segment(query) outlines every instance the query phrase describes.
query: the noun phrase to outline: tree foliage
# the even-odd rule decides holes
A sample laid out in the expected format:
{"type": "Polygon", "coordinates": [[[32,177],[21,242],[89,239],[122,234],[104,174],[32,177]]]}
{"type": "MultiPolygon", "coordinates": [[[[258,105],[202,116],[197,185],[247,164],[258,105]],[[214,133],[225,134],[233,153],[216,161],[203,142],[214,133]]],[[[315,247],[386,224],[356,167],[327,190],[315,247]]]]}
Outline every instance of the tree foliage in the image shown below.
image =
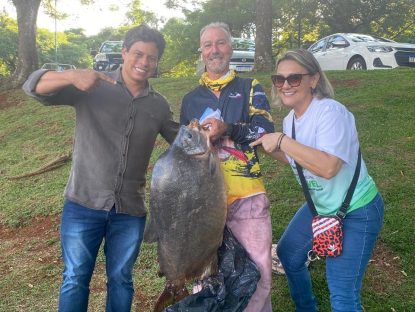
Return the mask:
{"type": "Polygon", "coordinates": [[[318,6],[317,1],[299,0],[274,0],[273,5],[273,11],[274,15],[273,22],[273,49],[274,55],[278,55],[286,49],[290,49],[303,47],[316,40],[319,38],[321,32],[325,29],[323,24],[321,22],[321,18],[317,16],[318,6]]]}
{"type": "Polygon", "coordinates": [[[8,16],[4,13],[0,13],[0,70],[0,77],[10,76],[9,75],[14,72],[17,61],[18,37],[17,22],[8,16]]]}
{"type": "Polygon", "coordinates": [[[189,24],[182,19],[176,18],[170,18],[162,29],[162,32],[166,41],[166,48],[160,64],[160,70],[165,76],[169,76],[173,77],[194,75],[195,71],[195,63],[199,55],[197,50],[199,45],[199,37],[197,28],[189,27],[189,24]]]}
{"type": "Polygon", "coordinates": [[[331,32],[353,32],[372,33],[391,37],[398,36],[406,26],[414,25],[415,18],[414,14],[415,10],[413,0],[356,0],[342,1],[344,0],[319,0],[319,13],[325,24],[327,24],[331,32]]]}
{"type": "Polygon", "coordinates": [[[274,11],[273,32],[273,44],[276,55],[286,48],[308,47],[310,43],[324,36],[338,32],[358,32],[381,36],[400,41],[409,41],[414,37],[415,29],[415,8],[413,0],[293,0],[274,0],[274,5],[278,1],[279,9],[274,11]]]}
{"type": "MultiPolygon", "coordinates": [[[[3,79],[1,87],[3,89],[13,88],[21,86],[31,72],[38,68],[38,58],[36,42],[36,34],[37,30],[36,25],[37,17],[40,5],[42,0],[33,0],[29,1],[23,0],[11,0],[16,9],[18,29],[18,50],[16,64],[13,74],[6,79],[3,79]]],[[[79,0],[84,4],[92,3],[94,0],[79,0]]],[[[45,6],[50,5],[53,0],[44,0],[45,6]]],[[[57,16],[57,12],[56,11],[51,13],[57,16]]]]}
{"type": "Polygon", "coordinates": [[[35,42],[36,34],[36,25],[37,15],[41,0],[23,1],[25,0],[11,0],[16,9],[18,29],[18,48],[17,59],[15,69],[11,77],[3,81],[2,82],[2,89],[19,87],[25,80],[31,71],[33,71],[37,66],[36,40],[35,42]]]}
{"type": "MultiPolygon", "coordinates": [[[[196,51],[199,46],[199,34],[201,29],[206,25],[213,22],[224,22],[229,25],[232,37],[240,37],[253,38],[255,35],[255,28],[256,6],[255,1],[247,0],[213,0],[202,2],[196,2],[181,0],[175,1],[166,1],[166,5],[172,8],[181,8],[185,16],[184,20],[180,22],[176,21],[168,21],[163,29],[163,33],[169,36],[170,39],[174,38],[178,41],[170,41],[175,43],[173,48],[177,56],[190,61],[188,64],[193,64],[190,72],[195,73],[195,63],[199,55],[196,51]],[[189,5],[192,7],[190,10],[189,5]]],[[[174,57],[169,57],[170,62],[174,57]]],[[[170,55],[168,50],[166,57],[170,55]]],[[[272,0],[260,1],[267,2],[272,0]]],[[[178,61],[176,65],[181,64],[178,61]]],[[[173,73],[176,70],[172,69],[173,73]]]]}
{"type": "Polygon", "coordinates": [[[219,21],[224,22],[228,24],[232,35],[236,37],[248,37],[253,38],[255,31],[255,1],[249,0],[212,0],[203,4],[200,16],[200,20],[202,23],[201,27],[212,22],[219,21]]]}
{"type": "Polygon", "coordinates": [[[37,36],[37,50],[39,58],[39,67],[41,64],[55,62],[55,57],[57,57],[57,63],[63,63],[72,64],[79,68],[87,68],[91,66],[92,62],[92,58],[88,44],[89,40],[85,35],[82,29],[73,29],[63,32],[57,33],[57,55],[55,55],[55,51],[54,34],[45,29],[39,29],[37,36]]]}
{"type": "Polygon", "coordinates": [[[127,22],[125,25],[129,26],[138,25],[144,22],[145,23],[152,27],[157,28],[158,28],[159,22],[160,22],[159,18],[157,18],[155,13],[147,11],[141,9],[141,1],[139,0],[132,0],[129,6],[129,9],[126,14],[127,22]]]}
{"type": "MultiPolygon", "coordinates": [[[[185,0],[165,0],[167,7],[183,10],[184,18],[172,18],[167,21],[162,20],[154,13],[141,10],[141,0],[131,0],[124,25],[117,28],[105,28],[96,35],[87,37],[80,28],[57,33],[58,61],[65,63],[71,63],[80,68],[92,67],[91,50],[97,50],[105,40],[122,40],[126,31],[132,26],[143,22],[161,30],[165,37],[167,46],[159,68],[160,72],[167,76],[178,76],[193,75],[195,71],[195,63],[198,58],[199,34],[201,28],[210,22],[223,21],[229,25],[233,36],[255,38],[257,42],[257,56],[267,56],[261,42],[268,39],[270,30],[272,43],[272,56],[276,57],[286,49],[301,47],[307,48],[311,43],[324,36],[337,32],[361,32],[380,36],[404,42],[415,42],[415,11],[414,0],[236,0],[207,0],[203,1],[185,0]],[[272,9],[267,9],[260,12],[255,5],[268,5],[272,2],[272,9]],[[267,23],[271,11],[272,27],[267,23]]],[[[39,29],[36,36],[36,19],[40,4],[49,15],[58,19],[65,19],[65,12],[55,11],[55,0],[11,0],[17,11],[17,21],[0,12],[0,72],[1,86],[19,86],[26,78],[29,73],[45,62],[55,61],[54,34],[45,29],[39,29]]],[[[90,4],[95,0],[78,0],[77,3],[90,4]]]]}

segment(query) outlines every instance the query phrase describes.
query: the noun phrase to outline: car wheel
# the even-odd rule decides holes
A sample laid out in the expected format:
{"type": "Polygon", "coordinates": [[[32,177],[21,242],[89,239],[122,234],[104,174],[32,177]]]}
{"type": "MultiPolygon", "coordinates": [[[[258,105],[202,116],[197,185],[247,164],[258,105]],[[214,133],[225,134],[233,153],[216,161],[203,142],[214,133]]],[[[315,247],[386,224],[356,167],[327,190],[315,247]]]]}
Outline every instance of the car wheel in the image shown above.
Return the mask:
{"type": "Polygon", "coordinates": [[[359,56],[354,56],[349,62],[347,66],[347,69],[350,70],[365,70],[367,69],[366,64],[363,58],[359,56]]]}

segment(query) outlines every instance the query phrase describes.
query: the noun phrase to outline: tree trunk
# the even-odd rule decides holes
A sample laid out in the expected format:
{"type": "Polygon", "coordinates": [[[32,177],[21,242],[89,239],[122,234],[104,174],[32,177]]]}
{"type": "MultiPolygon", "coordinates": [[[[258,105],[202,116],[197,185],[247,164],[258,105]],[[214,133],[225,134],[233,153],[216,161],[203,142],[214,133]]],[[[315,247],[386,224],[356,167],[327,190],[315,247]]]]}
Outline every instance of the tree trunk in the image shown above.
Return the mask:
{"type": "Polygon", "coordinates": [[[21,86],[31,72],[38,68],[38,59],[36,45],[36,24],[38,12],[41,0],[11,0],[16,8],[18,28],[18,55],[16,69],[11,77],[2,81],[2,89],[16,88],[21,86]]]}
{"type": "Polygon", "coordinates": [[[255,51],[255,61],[254,70],[262,72],[272,71],[274,66],[272,56],[272,0],[256,0],[256,28],[255,51]]]}

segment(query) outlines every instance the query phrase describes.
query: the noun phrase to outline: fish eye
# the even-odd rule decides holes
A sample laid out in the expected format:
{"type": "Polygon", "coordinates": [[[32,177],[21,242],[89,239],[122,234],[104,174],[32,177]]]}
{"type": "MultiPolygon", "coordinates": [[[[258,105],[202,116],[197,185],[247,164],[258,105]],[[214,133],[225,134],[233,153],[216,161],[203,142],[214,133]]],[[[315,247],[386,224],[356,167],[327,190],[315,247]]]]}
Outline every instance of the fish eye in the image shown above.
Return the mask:
{"type": "Polygon", "coordinates": [[[191,133],[187,133],[187,136],[190,140],[192,138],[192,134],[191,133]]]}

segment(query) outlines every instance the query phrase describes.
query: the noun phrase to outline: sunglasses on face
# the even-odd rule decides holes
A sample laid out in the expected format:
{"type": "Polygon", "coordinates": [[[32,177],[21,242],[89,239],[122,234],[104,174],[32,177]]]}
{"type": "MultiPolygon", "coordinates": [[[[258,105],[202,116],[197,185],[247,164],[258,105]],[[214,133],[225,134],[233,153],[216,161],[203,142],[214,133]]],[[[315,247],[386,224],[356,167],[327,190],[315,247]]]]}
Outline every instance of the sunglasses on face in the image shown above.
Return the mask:
{"type": "Polygon", "coordinates": [[[272,75],[271,78],[272,81],[274,86],[278,88],[282,88],[285,83],[286,80],[290,86],[293,87],[298,87],[301,83],[303,76],[310,75],[312,74],[308,73],[305,73],[307,74],[292,74],[286,77],[285,77],[281,75],[272,75]]]}

